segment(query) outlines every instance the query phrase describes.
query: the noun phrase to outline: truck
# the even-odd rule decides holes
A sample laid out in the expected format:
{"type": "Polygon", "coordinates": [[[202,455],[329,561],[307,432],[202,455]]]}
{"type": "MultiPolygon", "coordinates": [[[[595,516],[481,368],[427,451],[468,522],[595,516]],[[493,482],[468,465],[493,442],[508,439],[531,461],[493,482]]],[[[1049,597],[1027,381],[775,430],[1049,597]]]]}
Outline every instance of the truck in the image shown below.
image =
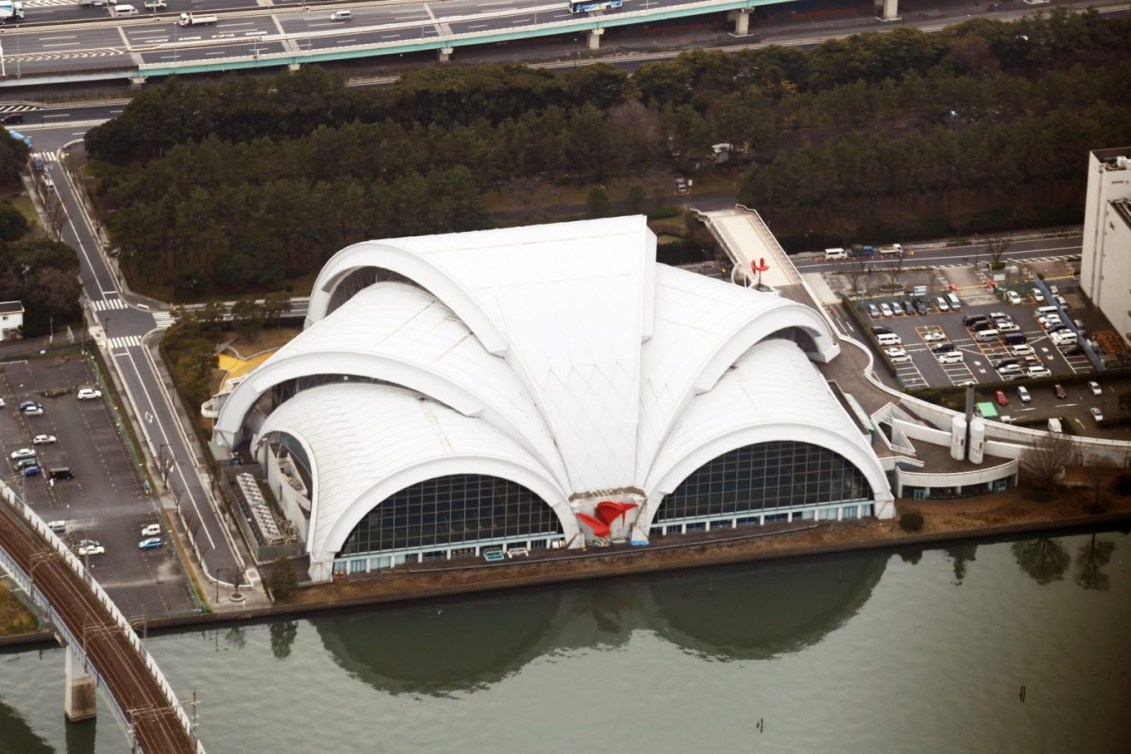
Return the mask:
{"type": "Polygon", "coordinates": [[[22,2],[14,0],[0,0],[0,22],[7,23],[13,21],[21,21],[24,17],[24,11],[22,2]]]}
{"type": "Polygon", "coordinates": [[[893,244],[884,246],[880,246],[878,250],[881,255],[903,255],[903,248],[901,244],[893,244]]]}
{"type": "Polygon", "coordinates": [[[146,9],[165,9],[167,6],[166,0],[145,0],[143,4],[146,9]]]}
{"type": "Polygon", "coordinates": [[[217,23],[218,19],[217,14],[195,14],[186,12],[179,15],[178,25],[183,27],[188,26],[192,26],[211,25],[217,23]]]}

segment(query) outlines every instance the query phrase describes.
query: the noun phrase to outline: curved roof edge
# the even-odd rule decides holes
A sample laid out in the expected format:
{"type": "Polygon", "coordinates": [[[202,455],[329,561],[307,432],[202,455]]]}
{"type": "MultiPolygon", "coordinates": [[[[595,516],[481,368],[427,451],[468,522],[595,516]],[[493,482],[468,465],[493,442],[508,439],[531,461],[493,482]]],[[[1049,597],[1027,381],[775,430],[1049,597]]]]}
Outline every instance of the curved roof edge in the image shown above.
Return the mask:
{"type": "Polygon", "coordinates": [[[495,456],[469,455],[426,459],[389,475],[357,496],[332,522],[319,521],[318,531],[314,531],[312,510],[312,528],[307,547],[314,561],[331,561],[341,549],[348,535],[369,512],[398,491],[432,478],[458,474],[474,474],[505,479],[528,489],[555,511],[568,541],[578,534],[577,521],[564,494],[552,479],[510,459],[495,456]]]}
{"type": "Polygon", "coordinates": [[[329,315],[329,305],[335,291],[344,278],[358,269],[372,267],[390,270],[420,285],[455,313],[481,341],[489,352],[496,355],[505,354],[510,346],[508,340],[492,319],[482,308],[476,297],[456,280],[426,257],[397,245],[395,241],[365,241],[345,248],[333,255],[320,271],[311,294],[306,321],[307,328],[329,315]]]}
{"type": "Polygon", "coordinates": [[[695,471],[713,459],[733,450],[749,445],[777,441],[793,441],[819,446],[838,454],[859,470],[871,486],[872,496],[880,504],[893,498],[886,476],[877,458],[870,450],[827,428],[796,423],[777,422],[736,429],[705,441],[664,469],[655,472],[655,481],[650,483],[648,490],[649,505],[636,527],[643,531],[648,531],[665,497],[670,494],[695,471]]]}
{"type": "Polygon", "coordinates": [[[228,397],[216,422],[214,432],[230,443],[240,431],[248,412],[264,393],[287,380],[322,374],[335,374],[376,379],[400,385],[432,398],[466,416],[477,416],[484,410],[484,404],[480,398],[458,385],[420,366],[382,356],[353,352],[312,352],[265,363],[250,374],[228,397]]]}

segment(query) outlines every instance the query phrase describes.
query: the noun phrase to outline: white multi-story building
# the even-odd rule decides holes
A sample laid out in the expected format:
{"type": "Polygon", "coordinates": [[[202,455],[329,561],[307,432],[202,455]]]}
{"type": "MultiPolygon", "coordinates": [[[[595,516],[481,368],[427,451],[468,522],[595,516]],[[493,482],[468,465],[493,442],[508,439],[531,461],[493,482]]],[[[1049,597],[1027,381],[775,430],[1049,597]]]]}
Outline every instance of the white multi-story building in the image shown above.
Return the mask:
{"type": "Polygon", "coordinates": [[[1081,288],[1124,339],[1131,341],[1131,147],[1092,151],[1089,156],[1089,162],[1081,270],[1081,288]]]}

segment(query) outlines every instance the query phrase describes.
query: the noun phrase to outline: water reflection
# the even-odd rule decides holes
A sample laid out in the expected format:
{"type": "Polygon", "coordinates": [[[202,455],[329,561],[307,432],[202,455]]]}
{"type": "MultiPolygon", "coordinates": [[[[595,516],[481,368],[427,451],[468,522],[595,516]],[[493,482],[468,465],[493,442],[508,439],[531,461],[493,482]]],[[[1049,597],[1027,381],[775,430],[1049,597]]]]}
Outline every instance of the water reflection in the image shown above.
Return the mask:
{"type": "Polygon", "coordinates": [[[1094,532],[1088,542],[1080,547],[1077,554],[1076,565],[1075,583],[1085,590],[1108,591],[1110,584],[1110,576],[1101,570],[1110,563],[1111,557],[1116,548],[1115,542],[1107,539],[1099,539],[1094,532]]]}
{"type": "Polygon", "coordinates": [[[685,650],[722,660],[771,658],[779,654],[795,652],[816,643],[850,619],[865,604],[884,572],[889,556],[885,553],[781,564],[763,564],[738,570],[718,571],[711,575],[688,573],[651,585],[650,594],[657,612],[653,624],[658,633],[685,650]]]}
{"type": "Polygon", "coordinates": [[[1070,556],[1060,541],[1043,537],[1017,542],[1011,546],[1011,551],[1021,570],[1043,586],[1062,579],[1071,561],[1070,556]]]}
{"type": "Polygon", "coordinates": [[[561,587],[394,610],[374,610],[312,620],[321,640],[340,666],[379,689],[395,693],[407,692],[439,695],[493,684],[537,658],[574,649],[624,645],[635,630],[648,630],[691,653],[724,660],[768,657],[805,648],[835,630],[862,607],[885,571],[887,553],[779,564],[759,564],[638,579],[609,580],[577,587],[561,587]]]}
{"type": "MultiPolygon", "coordinates": [[[[34,732],[21,715],[4,701],[0,700],[0,750],[0,754],[50,754],[56,750],[34,732]]],[[[91,751],[93,746],[88,746],[82,751],[91,751]]]]}
{"type": "Polygon", "coordinates": [[[978,545],[974,543],[954,543],[943,550],[952,561],[954,578],[953,584],[957,585],[961,585],[966,575],[966,566],[968,562],[972,562],[976,560],[976,554],[978,545]]]}

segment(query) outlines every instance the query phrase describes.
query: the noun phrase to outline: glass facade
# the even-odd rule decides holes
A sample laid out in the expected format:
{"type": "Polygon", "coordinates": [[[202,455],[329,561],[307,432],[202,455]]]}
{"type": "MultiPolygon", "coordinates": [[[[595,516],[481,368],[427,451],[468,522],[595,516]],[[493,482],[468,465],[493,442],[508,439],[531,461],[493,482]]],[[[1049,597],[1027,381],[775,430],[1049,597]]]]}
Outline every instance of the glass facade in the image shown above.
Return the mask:
{"type": "Polygon", "coordinates": [[[717,457],[695,471],[664,499],[655,518],[656,523],[701,519],[759,511],[773,513],[775,509],[788,509],[851,501],[863,501],[872,499],[871,488],[864,476],[856,467],[837,453],[815,445],[788,441],[777,441],[744,446],[717,457]]]}
{"type": "Polygon", "coordinates": [[[349,535],[339,555],[346,556],[387,550],[428,549],[424,558],[447,557],[447,545],[516,539],[536,535],[562,536],[563,530],[555,513],[542,499],[521,485],[495,477],[467,474],[433,478],[399,491],[372,509],[349,535]]]}

